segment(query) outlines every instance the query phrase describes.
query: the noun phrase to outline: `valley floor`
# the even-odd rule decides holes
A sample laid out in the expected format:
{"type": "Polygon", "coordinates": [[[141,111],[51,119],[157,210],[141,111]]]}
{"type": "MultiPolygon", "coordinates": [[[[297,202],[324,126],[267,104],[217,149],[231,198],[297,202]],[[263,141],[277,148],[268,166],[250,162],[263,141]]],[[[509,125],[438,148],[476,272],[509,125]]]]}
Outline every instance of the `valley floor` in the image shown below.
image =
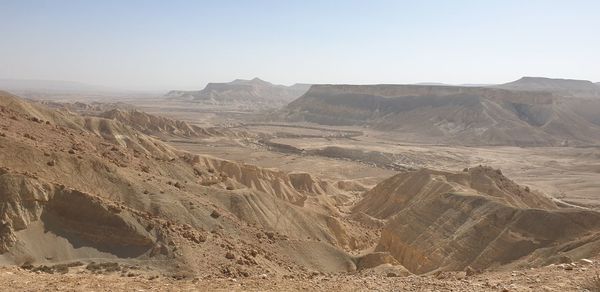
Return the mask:
{"type": "Polygon", "coordinates": [[[372,186],[395,173],[395,169],[381,165],[390,164],[402,167],[456,170],[479,165],[486,165],[501,169],[503,173],[520,184],[525,185],[568,203],[596,209],[600,206],[600,147],[524,147],[502,146],[467,146],[440,144],[433,141],[425,142],[428,137],[416,134],[378,131],[362,127],[348,126],[340,127],[301,123],[258,123],[254,122],[262,113],[250,110],[245,111],[217,108],[158,100],[136,100],[126,101],[148,112],[203,126],[225,126],[265,136],[267,141],[283,147],[283,151],[274,147],[265,147],[254,141],[240,143],[234,139],[225,138],[213,140],[189,140],[183,139],[169,142],[176,147],[194,153],[210,154],[218,157],[286,171],[304,171],[324,178],[336,180],[357,180],[366,185],[372,186]],[[304,150],[303,154],[289,152],[289,147],[304,150]]]}

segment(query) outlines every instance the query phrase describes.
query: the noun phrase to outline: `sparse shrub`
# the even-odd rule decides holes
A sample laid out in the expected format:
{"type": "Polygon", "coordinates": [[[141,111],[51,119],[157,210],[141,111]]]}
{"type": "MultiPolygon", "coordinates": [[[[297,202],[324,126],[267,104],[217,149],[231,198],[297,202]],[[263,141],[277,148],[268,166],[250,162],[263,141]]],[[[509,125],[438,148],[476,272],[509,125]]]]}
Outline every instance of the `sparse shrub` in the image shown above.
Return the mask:
{"type": "Polygon", "coordinates": [[[86,269],[94,273],[96,273],[109,272],[107,273],[119,271],[121,270],[119,264],[114,262],[98,263],[90,262],[86,267],[86,269]]]}

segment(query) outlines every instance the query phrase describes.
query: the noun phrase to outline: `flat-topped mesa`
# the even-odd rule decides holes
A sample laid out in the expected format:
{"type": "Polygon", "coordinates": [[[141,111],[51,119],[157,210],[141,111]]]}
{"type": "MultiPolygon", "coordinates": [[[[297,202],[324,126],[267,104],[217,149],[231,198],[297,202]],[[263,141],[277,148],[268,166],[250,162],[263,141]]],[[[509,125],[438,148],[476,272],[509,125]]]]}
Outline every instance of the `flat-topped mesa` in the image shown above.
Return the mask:
{"type": "Polygon", "coordinates": [[[257,78],[249,80],[237,79],[231,82],[221,83],[208,83],[205,88],[199,91],[170,91],[166,96],[172,98],[189,99],[195,101],[226,102],[244,102],[267,101],[288,102],[300,96],[308,90],[308,85],[296,84],[292,86],[277,85],[257,78]]]}
{"type": "Polygon", "coordinates": [[[278,118],[295,122],[307,122],[327,125],[364,126],[377,130],[393,133],[400,133],[411,142],[432,143],[447,143],[467,145],[557,146],[568,145],[595,145],[600,143],[600,123],[593,113],[600,108],[600,99],[590,99],[567,97],[556,92],[511,90],[493,87],[478,87],[431,85],[382,85],[314,85],[302,96],[289,104],[278,113],[278,118]]]}

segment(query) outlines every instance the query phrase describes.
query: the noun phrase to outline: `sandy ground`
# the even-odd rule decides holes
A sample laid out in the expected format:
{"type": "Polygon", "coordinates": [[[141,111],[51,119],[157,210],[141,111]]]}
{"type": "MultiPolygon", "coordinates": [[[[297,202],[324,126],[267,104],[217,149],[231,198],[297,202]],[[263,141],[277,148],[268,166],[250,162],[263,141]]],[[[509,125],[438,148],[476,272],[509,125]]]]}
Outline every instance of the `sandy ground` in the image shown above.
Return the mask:
{"type": "Polygon", "coordinates": [[[48,274],[41,272],[31,272],[17,267],[0,268],[0,285],[3,291],[595,291],[591,281],[600,271],[600,267],[595,263],[591,265],[575,265],[571,271],[557,265],[534,269],[499,272],[486,272],[467,277],[464,272],[449,272],[436,275],[400,277],[390,277],[382,275],[357,274],[353,275],[331,274],[320,274],[304,278],[276,277],[267,274],[245,278],[209,278],[197,277],[178,280],[150,274],[138,273],[120,275],[116,273],[102,274],[92,274],[84,270],[74,270],[64,274],[48,274]]]}
{"type": "Polygon", "coordinates": [[[374,185],[384,179],[391,176],[397,172],[380,168],[367,164],[346,160],[315,156],[304,156],[270,151],[263,149],[249,148],[240,144],[225,140],[208,140],[210,141],[178,142],[172,141],[169,143],[177,148],[195,153],[201,153],[216,156],[222,158],[255,165],[262,167],[279,169],[288,172],[307,172],[319,177],[332,180],[358,180],[368,185],[374,185]]]}

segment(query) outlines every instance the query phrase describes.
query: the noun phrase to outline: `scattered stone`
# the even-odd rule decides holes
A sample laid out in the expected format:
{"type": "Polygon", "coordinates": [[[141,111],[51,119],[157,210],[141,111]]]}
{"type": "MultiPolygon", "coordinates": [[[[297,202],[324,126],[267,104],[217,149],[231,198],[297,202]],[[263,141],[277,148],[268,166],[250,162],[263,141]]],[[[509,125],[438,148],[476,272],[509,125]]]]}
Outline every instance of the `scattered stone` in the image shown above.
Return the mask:
{"type": "Polygon", "coordinates": [[[47,164],[49,166],[54,166],[56,162],[54,161],[56,160],[50,160],[52,161],[48,161],[47,164]]]}
{"type": "Polygon", "coordinates": [[[36,139],[34,137],[27,133],[23,134],[24,137],[34,141],[36,141],[36,139]]]}
{"type": "Polygon", "coordinates": [[[217,210],[213,210],[211,214],[209,215],[213,218],[215,218],[215,219],[220,217],[221,215],[217,210]]]}
{"type": "Polygon", "coordinates": [[[230,259],[235,259],[235,255],[231,252],[228,252],[225,254],[225,258],[230,259]]]}

